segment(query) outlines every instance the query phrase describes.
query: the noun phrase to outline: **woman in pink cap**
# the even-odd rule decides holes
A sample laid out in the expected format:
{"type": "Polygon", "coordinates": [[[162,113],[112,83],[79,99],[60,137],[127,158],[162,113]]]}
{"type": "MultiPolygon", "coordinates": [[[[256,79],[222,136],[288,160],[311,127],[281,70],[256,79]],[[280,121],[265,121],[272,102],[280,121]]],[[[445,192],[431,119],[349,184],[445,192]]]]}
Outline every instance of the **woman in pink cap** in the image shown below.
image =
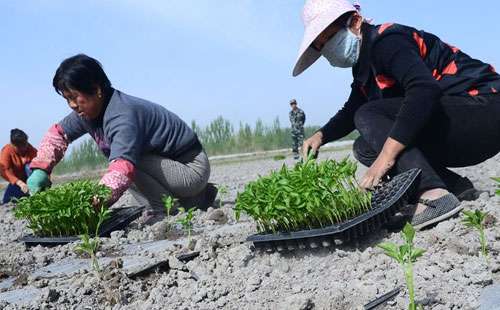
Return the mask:
{"type": "Polygon", "coordinates": [[[475,199],[478,193],[469,180],[451,171],[446,167],[462,167],[478,164],[500,152],[500,89],[500,77],[490,65],[470,57],[459,49],[445,43],[433,34],[410,27],[392,23],[375,25],[365,22],[358,9],[346,0],[307,0],[303,12],[305,32],[293,73],[296,77],[323,55],[333,67],[352,68],[353,76],[352,91],[343,108],[334,115],[326,125],[303,143],[304,152],[317,151],[321,145],[342,138],[355,129],[362,135],[356,140],[353,148],[355,157],[369,168],[360,183],[363,188],[372,188],[380,183],[384,176],[403,172],[412,168],[420,168],[422,172],[412,223],[418,229],[451,217],[461,210],[460,201],[475,199]]]}

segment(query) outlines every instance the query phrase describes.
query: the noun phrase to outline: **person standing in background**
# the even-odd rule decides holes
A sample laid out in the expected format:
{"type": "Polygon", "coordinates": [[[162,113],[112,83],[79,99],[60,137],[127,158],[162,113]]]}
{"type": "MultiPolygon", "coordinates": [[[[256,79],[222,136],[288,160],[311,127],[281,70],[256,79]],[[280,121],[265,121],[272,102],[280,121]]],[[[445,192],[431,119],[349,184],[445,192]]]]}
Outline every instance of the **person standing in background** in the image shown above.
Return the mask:
{"type": "Polygon", "coordinates": [[[28,135],[23,131],[17,128],[11,130],[10,137],[11,142],[2,148],[0,158],[0,174],[9,184],[5,191],[2,203],[7,203],[16,198],[20,198],[28,195],[28,188],[26,183],[29,173],[28,165],[37,154],[37,150],[32,145],[28,143],[28,135]]]}
{"type": "Polygon", "coordinates": [[[293,99],[289,102],[292,110],[289,113],[290,123],[291,121],[292,145],[292,151],[294,155],[294,159],[299,159],[299,148],[302,144],[304,139],[304,125],[306,118],[304,111],[297,107],[297,100],[293,99]]]}

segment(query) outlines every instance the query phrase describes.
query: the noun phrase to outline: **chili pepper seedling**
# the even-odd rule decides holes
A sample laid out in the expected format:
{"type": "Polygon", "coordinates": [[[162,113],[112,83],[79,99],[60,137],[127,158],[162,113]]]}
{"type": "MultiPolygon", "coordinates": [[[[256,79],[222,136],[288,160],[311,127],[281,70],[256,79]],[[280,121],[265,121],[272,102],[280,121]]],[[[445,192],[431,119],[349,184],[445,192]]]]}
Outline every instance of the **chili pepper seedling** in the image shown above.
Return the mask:
{"type": "Polygon", "coordinates": [[[229,191],[227,187],[228,186],[223,185],[219,185],[217,189],[218,189],[219,201],[219,208],[221,208],[223,203],[224,198],[228,195],[229,191]]]}
{"type": "Polygon", "coordinates": [[[461,211],[464,215],[462,222],[465,226],[477,229],[479,233],[479,238],[481,246],[481,252],[486,259],[488,256],[487,242],[485,236],[484,230],[485,226],[485,220],[487,216],[488,212],[483,212],[479,210],[473,211],[461,211]]]}
{"type": "Polygon", "coordinates": [[[186,213],[184,217],[177,219],[177,223],[181,224],[183,228],[188,235],[188,243],[189,243],[191,239],[192,225],[192,220],[194,217],[193,211],[194,213],[195,208],[191,208],[186,212],[184,208],[180,207],[179,210],[180,213],[186,213]]]}
{"type": "Polygon", "coordinates": [[[498,183],[497,186],[496,195],[500,195],[500,177],[495,177],[497,178],[491,178],[498,183]]]}
{"type": "Polygon", "coordinates": [[[317,163],[311,154],[307,160],[299,162],[292,169],[283,164],[281,169],[247,184],[243,192],[238,194],[235,207],[235,215],[238,220],[242,212],[246,213],[256,221],[259,232],[295,231],[296,230],[317,228],[339,223],[352,218],[369,210],[371,197],[370,193],[360,190],[355,178],[355,174],[357,167],[356,163],[346,158],[339,162],[332,160],[327,160],[317,163]]]}
{"type": "Polygon", "coordinates": [[[165,212],[167,216],[167,221],[170,221],[171,213],[171,211],[174,205],[177,200],[171,196],[164,195],[162,198],[162,201],[164,205],[165,212]]]}
{"type": "Polygon", "coordinates": [[[163,202],[167,220],[167,224],[166,231],[168,231],[170,230],[172,226],[171,219],[171,211],[173,207],[177,200],[171,196],[164,195],[162,198],[162,202],[163,202]]]}
{"type": "Polygon", "coordinates": [[[99,185],[97,182],[84,180],[85,181],[76,181],[48,189],[37,193],[32,196],[22,198],[17,201],[17,206],[14,211],[16,218],[21,219],[25,219],[29,222],[28,227],[32,229],[35,234],[39,236],[63,236],[80,235],[95,230],[99,220],[98,215],[98,210],[103,208],[105,203],[109,198],[111,194],[111,190],[103,185],[99,185]],[[98,201],[100,205],[94,206],[93,201],[98,201]]]}
{"type": "Polygon", "coordinates": [[[82,235],[81,236],[81,243],[75,247],[75,251],[81,254],[85,253],[89,255],[91,259],[91,266],[93,270],[99,274],[101,270],[97,259],[96,254],[100,246],[99,229],[104,220],[109,217],[111,211],[105,208],[101,208],[98,214],[98,221],[95,232],[94,238],[90,238],[89,234],[88,232],[82,235]]]}
{"type": "MultiPolygon", "coordinates": [[[[403,245],[399,245],[387,242],[378,244],[378,247],[384,250],[384,254],[396,260],[403,268],[410,300],[408,310],[416,310],[414,286],[413,265],[419,257],[423,255],[425,251],[424,249],[416,248],[414,247],[413,242],[415,234],[415,230],[410,223],[406,223],[401,234],[402,238],[406,241],[403,245]]],[[[418,309],[423,308],[420,304],[418,309]]]]}

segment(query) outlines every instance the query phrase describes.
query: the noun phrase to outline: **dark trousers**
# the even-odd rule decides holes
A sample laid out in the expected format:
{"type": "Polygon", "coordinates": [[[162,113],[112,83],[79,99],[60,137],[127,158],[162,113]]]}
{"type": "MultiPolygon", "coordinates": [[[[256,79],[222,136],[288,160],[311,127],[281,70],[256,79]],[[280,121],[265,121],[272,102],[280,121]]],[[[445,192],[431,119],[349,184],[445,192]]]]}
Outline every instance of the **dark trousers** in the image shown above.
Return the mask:
{"type": "MultiPolygon", "coordinates": [[[[12,199],[16,199],[28,196],[28,195],[24,193],[18,185],[9,183],[5,190],[2,202],[3,204],[11,202],[12,199]]],[[[29,167],[29,163],[24,165],[24,171],[26,175],[26,180],[31,174],[31,170],[29,167]]]]}
{"type": "MultiPolygon", "coordinates": [[[[500,94],[493,95],[470,97],[442,96],[440,105],[435,109],[432,117],[416,138],[414,143],[408,146],[398,157],[395,166],[389,174],[397,174],[413,168],[418,168],[422,170],[419,192],[435,188],[448,188],[449,184],[456,181],[460,176],[445,167],[463,167],[478,164],[496,155],[500,150],[500,94]]],[[[370,166],[375,161],[390,133],[404,98],[391,98],[369,102],[360,107],[355,115],[355,124],[361,136],[356,140],[353,147],[354,155],[363,165],[370,166]]]]}
{"type": "Polygon", "coordinates": [[[27,196],[26,194],[21,191],[20,187],[14,184],[9,184],[6,188],[4,193],[3,200],[3,204],[11,202],[12,199],[15,199],[27,196]]]}

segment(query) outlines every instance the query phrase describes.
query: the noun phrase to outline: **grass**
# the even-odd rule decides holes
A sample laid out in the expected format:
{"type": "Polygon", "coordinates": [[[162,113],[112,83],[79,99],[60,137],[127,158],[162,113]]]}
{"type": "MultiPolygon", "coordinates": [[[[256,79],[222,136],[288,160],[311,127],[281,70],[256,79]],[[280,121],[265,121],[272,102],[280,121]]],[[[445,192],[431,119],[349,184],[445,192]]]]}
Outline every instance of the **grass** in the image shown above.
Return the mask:
{"type": "Polygon", "coordinates": [[[381,243],[377,246],[382,249],[386,255],[392,258],[400,264],[403,269],[409,295],[409,304],[408,309],[411,310],[422,309],[422,305],[416,306],[415,301],[414,280],[413,265],[419,257],[420,257],[426,252],[423,249],[415,248],[413,242],[415,235],[415,230],[410,223],[406,223],[401,234],[402,238],[406,242],[402,245],[398,245],[393,243],[381,243]]]}
{"type": "Polygon", "coordinates": [[[304,229],[318,228],[345,221],[365,212],[370,208],[370,194],[360,190],[355,179],[356,164],[346,158],[339,162],[332,160],[326,160],[319,163],[310,157],[304,162],[299,162],[292,169],[283,164],[281,169],[247,184],[244,191],[238,194],[235,207],[236,218],[239,219],[242,212],[246,213],[256,221],[258,230],[262,232],[293,231],[304,229]]]}
{"type": "Polygon", "coordinates": [[[97,210],[104,208],[104,202],[108,200],[111,193],[110,189],[93,181],[77,181],[54,187],[27,197],[22,198],[17,201],[17,206],[14,210],[15,218],[28,220],[28,226],[37,236],[67,236],[87,234],[91,231],[95,231],[99,223],[99,213],[97,210]],[[93,202],[95,198],[102,203],[98,206],[94,206],[93,202]]]}

